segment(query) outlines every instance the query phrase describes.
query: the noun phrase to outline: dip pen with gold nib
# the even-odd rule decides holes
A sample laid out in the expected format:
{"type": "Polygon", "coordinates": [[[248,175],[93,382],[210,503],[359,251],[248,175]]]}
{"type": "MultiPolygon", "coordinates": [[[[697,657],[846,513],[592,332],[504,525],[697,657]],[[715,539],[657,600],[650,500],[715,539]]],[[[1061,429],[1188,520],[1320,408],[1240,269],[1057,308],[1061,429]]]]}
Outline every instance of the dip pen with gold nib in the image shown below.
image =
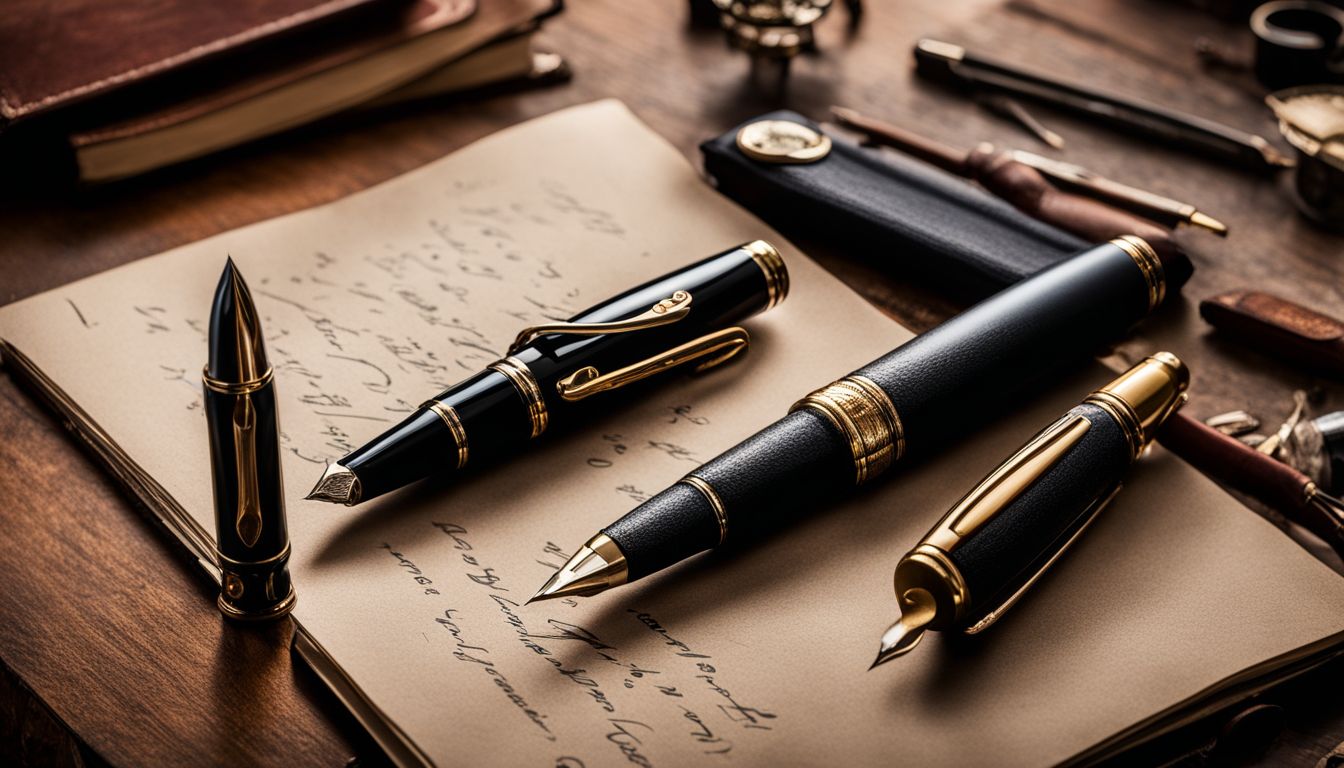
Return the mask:
{"type": "Polygon", "coordinates": [[[960,630],[970,634],[982,632],[1006,612],[1083,532],[1119,490],[1124,475],[1169,416],[1184,403],[1190,374],[1183,363],[1169,352],[1157,352],[1095,392],[1033,438],[976,486],[897,564],[894,580],[901,616],[883,635],[872,668],[911,651],[928,630],[960,630]]]}
{"type": "Polygon", "coordinates": [[[328,467],[307,499],[352,506],[435,474],[450,473],[519,453],[554,424],[576,419],[588,399],[673,369],[707,370],[748,350],[748,331],[734,324],[783,302],[789,289],[788,270],[777,249],[758,239],[705,258],[626,291],[565,320],[522,329],[502,359],[434,396],[405,420],[328,467]]]}
{"type": "Polygon", "coordinates": [[[248,289],[231,258],[226,264],[214,297],[209,326],[209,357],[203,373],[204,399],[209,437],[216,517],[217,557],[223,580],[217,606],[226,617],[239,620],[269,620],[287,615],[297,601],[288,570],[290,547],[284,504],[275,385],[265,350],[259,317],[248,289]]]}

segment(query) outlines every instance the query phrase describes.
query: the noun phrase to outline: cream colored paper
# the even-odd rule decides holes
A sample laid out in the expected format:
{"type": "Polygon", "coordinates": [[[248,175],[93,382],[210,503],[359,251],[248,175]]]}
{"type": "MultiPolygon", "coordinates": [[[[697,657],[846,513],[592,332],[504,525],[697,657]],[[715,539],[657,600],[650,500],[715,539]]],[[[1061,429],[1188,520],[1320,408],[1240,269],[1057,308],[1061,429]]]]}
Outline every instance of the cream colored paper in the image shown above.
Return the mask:
{"type": "Polygon", "coordinates": [[[711,555],[599,598],[520,606],[575,546],[644,498],[782,414],[794,400],[886,351],[910,336],[695,176],[683,159],[616,102],[600,102],[527,123],[384,185],[327,206],[228,233],[0,309],[0,334],[42,370],[205,530],[213,530],[206,441],[198,391],[208,304],[226,253],[237,261],[259,304],[279,387],[299,623],[361,694],[429,759],[440,765],[1038,765],[1059,762],[1277,657],[1292,657],[1344,630],[1344,582],[1185,465],[1157,451],[1069,556],[997,626],[975,639],[931,635],[914,654],[867,673],[880,633],[896,613],[889,579],[897,558],[985,472],[1109,375],[1098,368],[1065,384],[934,461],[892,473],[862,495],[744,553],[711,555]],[[388,427],[428,395],[496,359],[522,325],[566,315],[672,268],[758,236],[783,248],[794,286],[784,305],[749,323],[754,348],[743,361],[699,378],[670,374],[641,401],[566,435],[546,435],[528,455],[454,485],[431,482],[352,509],[301,500],[323,465],[388,427]]]}

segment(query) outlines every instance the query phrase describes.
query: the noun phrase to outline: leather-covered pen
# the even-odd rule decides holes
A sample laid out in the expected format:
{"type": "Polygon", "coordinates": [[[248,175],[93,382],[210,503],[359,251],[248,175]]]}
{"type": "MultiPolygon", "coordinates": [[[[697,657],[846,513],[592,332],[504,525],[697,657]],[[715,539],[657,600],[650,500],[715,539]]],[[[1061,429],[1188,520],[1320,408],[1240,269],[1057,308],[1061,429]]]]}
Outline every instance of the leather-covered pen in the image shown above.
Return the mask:
{"type": "Polygon", "coordinates": [[[788,527],[791,516],[824,507],[848,489],[875,480],[909,453],[926,453],[991,417],[1031,384],[1095,353],[1161,304],[1166,292],[1181,285],[1191,270],[1186,258],[1176,253],[1163,260],[1142,239],[1126,236],[1092,248],[1017,283],[845,377],[802,398],[785,417],[702,466],[595,535],[536,593],[532,600],[594,594],[656,572],[723,543],[748,544],[766,533],[788,527]]]}
{"type": "Polygon", "coordinates": [[[1185,402],[1190,373],[1175,355],[1159,351],[1092,394],[1029,441],[960,500],[895,567],[894,584],[901,615],[882,635],[879,651],[870,669],[913,650],[927,630],[979,633],[997,621],[1076,540],[1118,492],[1124,476],[1169,416],[1185,402]]]}

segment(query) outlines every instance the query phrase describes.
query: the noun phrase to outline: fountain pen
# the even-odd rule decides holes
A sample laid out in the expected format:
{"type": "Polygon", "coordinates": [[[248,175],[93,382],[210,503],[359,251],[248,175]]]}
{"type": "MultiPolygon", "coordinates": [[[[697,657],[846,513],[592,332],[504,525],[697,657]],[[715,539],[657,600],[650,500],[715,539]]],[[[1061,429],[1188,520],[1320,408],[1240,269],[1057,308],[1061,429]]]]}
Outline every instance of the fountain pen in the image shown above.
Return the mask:
{"type": "Polygon", "coordinates": [[[870,669],[913,650],[928,630],[959,630],[976,635],[997,621],[1077,539],[1118,492],[1124,476],[1171,414],[1186,401],[1189,376],[1186,366],[1173,354],[1159,351],[1092,394],[1038,434],[964,496],[896,566],[894,580],[901,616],[881,637],[879,652],[870,669]]]}
{"type": "Polygon", "coordinates": [[[595,594],[651,574],[727,542],[743,545],[788,526],[791,518],[822,508],[848,490],[881,476],[908,453],[925,452],[952,439],[1014,404],[1015,398],[1034,383],[1096,353],[1161,304],[1169,286],[1178,287],[1192,271],[1188,260],[1177,251],[1160,256],[1144,240],[1128,235],[1091,248],[1023,280],[906,343],[868,365],[796,402],[788,415],[705,464],[596,534],[534,595],[533,600],[595,594]]]}
{"type": "Polygon", "coordinates": [[[210,314],[208,361],[203,372],[203,399],[209,437],[216,522],[216,554],[221,573],[221,590],[216,603],[225,617],[237,620],[272,620],[288,614],[297,601],[288,569],[290,542],[286,521],[280,452],[280,432],[273,371],[266,353],[259,316],[247,286],[232,260],[228,260],[218,283],[210,314]]]}
{"type": "Polygon", "coordinates": [[[328,467],[307,498],[348,505],[360,503],[436,473],[448,472],[516,453],[545,432],[552,423],[572,418],[583,401],[682,365],[699,371],[718,366],[746,350],[750,341],[746,330],[732,325],[784,301],[789,285],[787,268],[779,252],[770,244],[756,239],[650,281],[563,321],[524,328],[503,358],[428,400],[404,421],[328,467]]]}

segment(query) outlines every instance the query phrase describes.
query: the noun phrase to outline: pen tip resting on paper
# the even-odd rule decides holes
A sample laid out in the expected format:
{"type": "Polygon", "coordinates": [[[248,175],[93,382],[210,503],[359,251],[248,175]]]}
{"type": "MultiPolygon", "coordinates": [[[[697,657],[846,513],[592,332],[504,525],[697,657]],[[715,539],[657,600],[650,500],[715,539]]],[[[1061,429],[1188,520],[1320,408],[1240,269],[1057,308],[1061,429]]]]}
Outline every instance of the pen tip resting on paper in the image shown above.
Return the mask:
{"type": "Polygon", "coordinates": [[[907,653],[916,647],[925,634],[927,626],[932,622],[936,615],[936,604],[931,594],[924,589],[909,589],[901,598],[902,613],[900,618],[887,629],[881,637],[879,651],[869,670],[907,653]]]}
{"type": "Polygon", "coordinates": [[[616,543],[606,535],[599,533],[582,546],[541,588],[527,603],[571,596],[587,596],[594,595],[625,583],[628,579],[629,570],[626,558],[616,543]]]}
{"type": "Polygon", "coordinates": [[[319,481],[305,498],[309,500],[314,500],[342,504],[349,506],[360,502],[361,489],[358,477],[351,471],[338,463],[331,463],[327,467],[319,481]]]}

